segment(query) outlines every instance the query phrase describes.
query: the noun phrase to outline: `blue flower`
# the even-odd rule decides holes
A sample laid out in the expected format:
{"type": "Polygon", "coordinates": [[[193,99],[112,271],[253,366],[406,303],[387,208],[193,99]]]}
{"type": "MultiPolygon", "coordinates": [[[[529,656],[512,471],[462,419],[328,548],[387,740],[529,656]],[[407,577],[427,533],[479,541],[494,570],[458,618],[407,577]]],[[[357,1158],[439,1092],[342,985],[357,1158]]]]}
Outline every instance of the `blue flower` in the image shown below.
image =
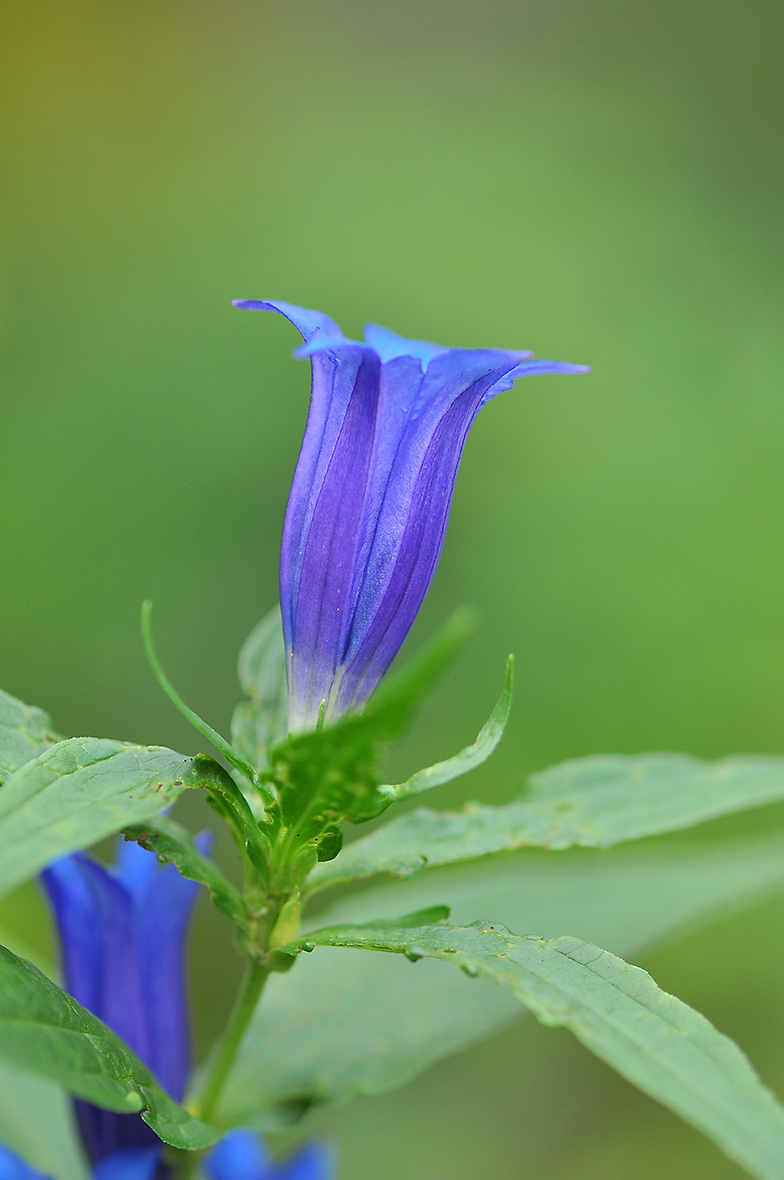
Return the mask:
{"type": "MultiPolygon", "coordinates": [[[[310,1143],[293,1157],[281,1164],[274,1164],[270,1159],[259,1136],[249,1129],[236,1129],[228,1133],[212,1150],[201,1165],[209,1180],[332,1180],[334,1174],[332,1153],[324,1144],[310,1143]]],[[[93,1169],[92,1180],[153,1180],[160,1160],[160,1151],[156,1148],[125,1148],[104,1158],[93,1169]]],[[[11,1150],[0,1145],[0,1180],[51,1180],[45,1174],[32,1167],[11,1150]]]]}
{"type": "MultiPolygon", "coordinates": [[[[121,1150],[107,1157],[96,1166],[92,1174],[92,1180],[152,1180],[158,1166],[160,1151],[155,1148],[138,1148],[121,1150]]],[[[8,1148],[0,1145],[0,1180],[51,1180],[48,1176],[34,1168],[8,1148]]],[[[230,1180],[225,1175],[215,1180],[230,1180]]]]}
{"type": "Polygon", "coordinates": [[[408,633],[433,576],[441,550],[459,462],[470,426],[481,407],[499,392],[510,389],[516,378],[535,373],[586,372],[586,367],[532,359],[528,352],[482,349],[450,349],[419,341],[408,341],[377,325],[367,325],[364,344],[345,338],[336,324],[323,314],[276,301],[237,300],[234,306],[279,311],[299,329],[305,342],[294,354],[312,360],[312,389],[308,421],[287,507],[281,558],[281,603],[288,664],[291,731],[314,728],[323,704],[327,720],[360,708],[374,691],[408,633]]]}
{"type": "MultiPolygon", "coordinates": [[[[174,1098],[183,1098],[190,1062],[190,1052],[185,972],[185,947],[190,917],[200,886],[182,877],[172,863],[161,867],[155,855],[136,844],[119,840],[116,867],[107,869],[82,852],[67,856],[49,866],[41,876],[53,908],[60,937],[65,987],[77,1000],[112,1028],[140,1057],[174,1098]]],[[[80,1135],[93,1169],[93,1180],[162,1180],[161,1143],[140,1116],[105,1111],[83,1101],[74,1101],[80,1135]]],[[[332,1153],[322,1144],[310,1144],[280,1166],[271,1162],[258,1135],[248,1129],[229,1131],[202,1164],[210,1180],[332,1180],[332,1153]]],[[[0,1146],[0,1180],[49,1180],[13,1153],[0,1146]]],[[[195,837],[201,853],[207,854],[211,837],[207,834],[195,837]]]]}
{"type": "Polygon", "coordinates": [[[227,1134],[212,1150],[203,1163],[203,1169],[210,1180],[332,1180],[334,1169],[333,1154],[325,1144],[315,1142],[308,1144],[294,1156],[280,1164],[274,1164],[270,1159],[259,1136],[249,1129],[235,1129],[227,1134]]]}
{"type": "MultiPolygon", "coordinates": [[[[200,886],[182,877],[172,863],[162,867],[154,855],[132,842],[119,841],[116,868],[107,869],[82,852],[70,855],[49,866],[41,876],[51,902],[59,932],[65,987],[78,1001],[112,1028],[153,1072],[164,1088],[177,1100],[182,1100],[190,1065],[190,1052],[185,973],[185,944],[190,917],[200,886]]],[[[122,1149],[156,1146],[160,1141],[139,1115],[118,1114],[78,1100],[74,1103],[79,1131],[92,1164],[122,1149]]],[[[209,839],[198,837],[206,853],[209,839]]]]}

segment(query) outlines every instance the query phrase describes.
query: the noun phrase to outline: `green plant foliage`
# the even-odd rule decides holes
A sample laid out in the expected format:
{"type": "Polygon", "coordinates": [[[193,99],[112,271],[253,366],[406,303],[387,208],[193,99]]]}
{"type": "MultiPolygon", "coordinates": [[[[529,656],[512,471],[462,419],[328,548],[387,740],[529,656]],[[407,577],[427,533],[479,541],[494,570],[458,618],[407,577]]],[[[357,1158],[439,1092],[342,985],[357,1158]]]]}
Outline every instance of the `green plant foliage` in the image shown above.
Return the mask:
{"type": "MultiPolygon", "coordinates": [[[[185,703],[166,675],[156,653],[151,630],[152,601],[147,600],[142,604],[141,619],[142,637],[149,665],[160,686],[175,707],[188,722],[220,751],[230,764],[254,785],[262,794],[266,794],[268,789],[259,780],[254,769],[225,738],[185,703]]],[[[247,803],[243,803],[243,810],[247,810],[247,803]]]]}
{"type": "Polygon", "coordinates": [[[443,925],[411,926],[411,915],[396,928],[390,923],[335,927],[315,932],[288,948],[294,955],[319,945],[401,953],[413,961],[426,957],[458,965],[471,977],[482,976],[508,990],[545,1025],[565,1026],[587,1047],[626,1078],[706,1134],[731,1157],[761,1180],[779,1180],[784,1173],[784,1108],[762,1082],[741,1050],[698,1012],[659,988],[645,971],[592,944],[574,937],[546,938],[515,935],[504,926],[479,921],[466,928],[443,925]]]}
{"type": "Polygon", "coordinates": [[[12,774],[27,762],[37,757],[52,745],[63,739],[53,731],[51,719],[43,710],[25,704],[0,689],[0,785],[12,774]]]}
{"type": "Polygon", "coordinates": [[[286,737],[287,731],[288,701],[286,677],[286,658],[282,629],[280,609],[276,607],[266,615],[250,634],[240,653],[238,664],[238,674],[241,687],[249,699],[238,704],[234,711],[231,725],[232,743],[241,755],[253,766],[259,769],[267,765],[267,751],[270,746],[286,737]]]}
{"type": "Polygon", "coordinates": [[[310,894],[324,887],[382,872],[402,879],[424,868],[529,846],[563,849],[573,845],[601,847],[693,826],[711,818],[784,799],[784,757],[735,757],[712,763],[677,754],[647,754],[635,756],[599,756],[570,761],[531,776],[531,787],[519,799],[498,807],[470,803],[458,812],[438,812],[422,808],[395,819],[351,845],[332,863],[315,867],[305,887],[310,894]]]}
{"type": "Polygon", "coordinates": [[[164,1092],[147,1069],[123,1042],[107,1027],[28,962],[0,946],[0,1056],[11,1063],[61,1084],[68,1092],[104,1108],[121,1112],[138,1112],[162,1140],[180,1149],[195,1150],[209,1146],[219,1137],[213,1129],[195,1119],[164,1092]]]}
{"type": "Polygon", "coordinates": [[[54,858],[89,845],[131,823],[146,821],[171,804],[183,789],[201,786],[216,788],[227,776],[215,762],[202,756],[186,757],[164,747],[143,747],[106,739],[72,738],[55,745],[11,775],[0,791],[0,893],[33,875],[54,858]]]}
{"type": "MultiPolygon", "coordinates": [[[[414,972],[395,957],[328,949],[302,958],[286,977],[273,976],[244,1041],[217,1113],[222,1126],[255,1122],[265,1128],[301,1113],[312,1104],[342,1102],[356,1094],[376,1094],[395,1088],[440,1059],[460,1050],[521,1015],[519,1005],[508,993],[482,980],[470,982],[462,973],[440,971],[438,964],[422,961],[414,972]]],[[[408,881],[380,885],[343,899],[318,915],[317,924],[360,923],[380,915],[392,918],[403,908],[423,909],[446,901],[456,922],[466,926],[482,912],[494,912],[507,926],[536,930],[546,936],[557,936],[569,929],[624,956],[633,955],[712,914],[784,886],[784,832],[689,846],[662,839],[643,847],[623,847],[607,852],[577,849],[555,856],[539,851],[526,851],[472,865],[427,871],[408,881]]]]}
{"type": "Polygon", "coordinates": [[[494,751],[502,737],[507,723],[511,707],[514,673],[514,658],[510,655],[508,659],[504,689],[491,715],[474,742],[452,757],[417,772],[403,783],[395,785],[384,785],[379,788],[380,792],[394,802],[414,796],[458,778],[484,763],[494,751]]]}
{"type": "Polygon", "coordinates": [[[435,637],[400,674],[391,678],[375,695],[362,714],[351,714],[333,725],[288,737],[270,750],[271,778],[276,787],[277,803],[267,810],[272,831],[287,830],[291,839],[287,856],[296,864],[298,850],[307,871],[313,865],[305,857],[314,848],[320,860],[331,860],[341,848],[340,821],[359,823],[379,815],[392,801],[379,790],[377,766],[379,744],[399,735],[410,720],[415,704],[464,642],[473,628],[473,616],[467,611],[457,611],[435,637]]]}
{"type": "Polygon", "coordinates": [[[784,758],[775,756],[733,756],[712,763],[683,754],[657,753],[634,755],[599,755],[560,763],[530,776],[530,791],[522,798],[541,811],[543,821],[551,824],[552,832],[541,841],[548,848],[562,848],[574,844],[608,847],[617,842],[689,827],[709,819],[784,799],[784,758]]]}
{"type": "Polygon", "coordinates": [[[57,1180],[87,1180],[87,1174],[80,1146],[77,1142],[67,1097],[60,1087],[44,1078],[31,1074],[0,1059],[0,1142],[14,1150],[41,1172],[57,1180]]]}
{"type": "Polygon", "coordinates": [[[157,816],[154,825],[130,825],[123,830],[127,839],[135,840],[143,847],[157,854],[159,861],[172,861],[181,874],[206,886],[215,907],[243,928],[245,924],[245,908],[241,894],[224,876],[213,861],[199,852],[189,831],[180,824],[166,816],[157,816]]]}

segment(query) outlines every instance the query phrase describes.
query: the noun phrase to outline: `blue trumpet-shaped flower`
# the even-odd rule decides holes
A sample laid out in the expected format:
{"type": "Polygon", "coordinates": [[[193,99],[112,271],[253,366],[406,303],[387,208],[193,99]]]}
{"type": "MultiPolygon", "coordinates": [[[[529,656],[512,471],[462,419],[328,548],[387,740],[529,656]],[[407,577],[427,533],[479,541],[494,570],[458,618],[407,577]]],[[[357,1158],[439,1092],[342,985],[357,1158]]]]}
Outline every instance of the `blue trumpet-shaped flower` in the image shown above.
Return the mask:
{"type": "Polygon", "coordinates": [[[299,329],[305,341],[294,355],[312,358],[312,387],[309,416],[286,513],[281,560],[281,601],[288,665],[290,709],[289,726],[293,731],[315,727],[322,705],[329,720],[361,707],[374,691],[408,633],[433,576],[441,550],[460,458],[470,426],[482,406],[520,377],[536,373],[586,372],[585,366],[533,359],[528,352],[482,349],[450,349],[402,338],[383,328],[368,324],[362,344],[344,337],[336,324],[323,314],[275,301],[237,300],[234,306],[279,311],[299,329]]]}
{"type": "MultiPolygon", "coordinates": [[[[200,886],[182,877],[172,863],[161,867],[155,855],[133,843],[119,840],[116,867],[107,869],[82,852],[67,856],[48,867],[41,876],[58,924],[65,986],[76,999],[113,1029],[139,1056],[173,1097],[183,1099],[190,1062],[190,1049],[185,971],[185,947],[190,917],[200,886]]],[[[74,1104],[80,1136],[93,1169],[92,1180],[151,1180],[162,1177],[160,1141],[139,1115],[115,1113],[78,1100],[74,1104]]],[[[242,1128],[228,1133],[203,1162],[210,1180],[332,1180],[332,1157],[326,1146],[312,1143],[280,1166],[271,1162],[258,1135],[242,1128]]],[[[0,1147],[0,1180],[48,1180],[6,1148],[0,1147]]],[[[209,852],[208,834],[195,838],[202,854],[209,852]]]]}
{"type": "MultiPolygon", "coordinates": [[[[41,877],[52,905],[59,933],[65,988],[85,1007],[111,1027],[150,1068],[164,1088],[177,1100],[182,1100],[190,1064],[190,1049],[185,972],[185,945],[189,921],[200,886],[181,876],[172,863],[161,867],[154,855],[134,842],[119,841],[116,868],[107,869],[82,852],[62,858],[44,871],[41,877]]],[[[159,1140],[139,1115],[120,1114],[98,1108],[84,1101],[75,1101],[76,1118],[85,1148],[93,1164],[122,1149],[157,1146],[159,1140]]],[[[199,836],[203,851],[207,851],[209,840],[199,836]]]]}

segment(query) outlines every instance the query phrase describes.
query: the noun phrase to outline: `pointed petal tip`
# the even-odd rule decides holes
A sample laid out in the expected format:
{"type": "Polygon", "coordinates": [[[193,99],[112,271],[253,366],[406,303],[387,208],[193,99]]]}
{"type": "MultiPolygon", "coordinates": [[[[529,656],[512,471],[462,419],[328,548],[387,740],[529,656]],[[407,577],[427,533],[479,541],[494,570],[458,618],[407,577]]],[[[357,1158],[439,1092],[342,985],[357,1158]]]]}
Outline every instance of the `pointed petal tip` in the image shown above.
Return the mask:
{"type": "MultiPolygon", "coordinates": [[[[281,300],[262,300],[240,299],[231,301],[234,307],[251,310],[268,310],[282,315],[296,327],[307,344],[318,334],[320,339],[328,337],[335,343],[340,343],[345,340],[338,325],[324,313],[300,307],[281,300]]],[[[298,350],[294,355],[300,355],[298,350]]]]}

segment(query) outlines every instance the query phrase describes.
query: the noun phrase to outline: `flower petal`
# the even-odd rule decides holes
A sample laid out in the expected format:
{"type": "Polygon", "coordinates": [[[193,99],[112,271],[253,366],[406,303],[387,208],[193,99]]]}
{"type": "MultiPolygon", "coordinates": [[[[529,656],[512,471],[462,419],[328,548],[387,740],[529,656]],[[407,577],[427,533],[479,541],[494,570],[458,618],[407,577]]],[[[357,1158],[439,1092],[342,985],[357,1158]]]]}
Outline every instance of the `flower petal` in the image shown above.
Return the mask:
{"type": "Polygon", "coordinates": [[[486,401],[497,394],[511,389],[515,381],[521,377],[538,374],[574,374],[591,372],[590,366],[570,364],[565,362],[534,359],[520,364],[491,387],[486,396],[486,401]]]}
{"type": "Polygon", "coordinates": [[[47,1176],[33,1167],[9,1148],[0,1144],[0,1180],[49,1180],[47,1176]]]}
{"type": "MultiPolygon", "coordinates": [[[[517,364],[517,354],[486,350],[451,350],[433,358],[405,414],[404,429],[392,431],[394,447],[379,445],[377,467],[366,502],[366,543],[357,562],[358,580],[353,609],[353,625],[347,641],[335,712],[339,714],[359,705],[371,695],[405,638],[430,584],[441,550],[459,462],[470,427],[491,386],[517,364]]],[[[382,372],[382,389],[396,375],[392,361],[382,372]]],[[[399,389],[388,400],[400,402],[399,389]]],[[[385,425],[392,416],[387,410],[385,425]]]]}
{"type": "Polygon", "coordinates": [[[113,1153],[99,1160],[94,1169],[92,1180],[153,1180],[160,1160],[161,1152],[160,1145],[141,1149],[124,1149],[113,1153]]]}
{"type": "Polygon", "coordinates": [[[306,342],[317,332],[321,333],[322,339],[331,338],[337,343],[343,342],[344,338],[337,324],[323,313],[306,309],[281,301],[253,300],[240,300],[232,300],[234,307],[243,309],[276,311],[284,316],[299,330],[306,342]]]}
{"type": "Polygon", "coordinates": [[[379,360],[371,350],[344,349],[327,372],[314,366],[313,387],[307,425],[287,507],[281,554],[281,597],[285,638],[289,657],[289,678],[294,716],[289,723],[295,728],[299,717],[317,715],[321,700],[328,694],[345,642],[357,544],[363,509],[363,489],[369,473],[376,430],[379,360]],[[315,646],[320,651],[317,662],[310,659],[315,646]],[[357,494],[345,494],[350,487],[357,494]]]}
{"type": "Polygon", "coordinates": [[[210,1180],[267,1180],[271,1173],[271,1163],[267,1152],[259,1135],[250,1129],[238,1128],[228,1132],[210,1152],[203,1162],[203,1169],[210,1180]]]}
{"type": "Polygon", "coordinates": [[[406,339],[390,330],[375,324],[367,324],[365,328],[365,340],[378,354],[383,364],[399,357],[411,357],[420,360],[423,371],[434,357],[449,349],[424,341],[406,339]]]}
{"type": "Polygon", "coordinates": [[[307,1145],[296,1155],[279,1166],[271,1176],[269,1180],[333,1180],[335,1169],[334,1154],[326,1144],[315,1142],[307,1145]]]}

